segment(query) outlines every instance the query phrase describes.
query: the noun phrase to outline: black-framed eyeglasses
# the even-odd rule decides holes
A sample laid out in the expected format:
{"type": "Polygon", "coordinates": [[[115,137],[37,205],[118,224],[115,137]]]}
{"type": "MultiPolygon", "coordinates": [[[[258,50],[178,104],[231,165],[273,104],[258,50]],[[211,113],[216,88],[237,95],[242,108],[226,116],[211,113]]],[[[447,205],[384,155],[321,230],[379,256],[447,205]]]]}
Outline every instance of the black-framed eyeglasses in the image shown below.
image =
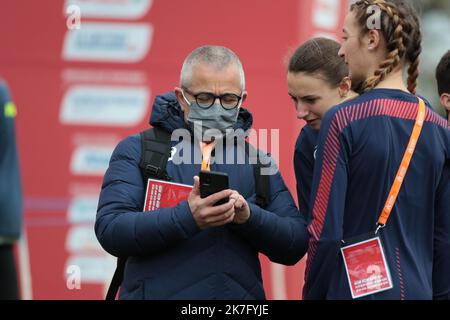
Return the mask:
{"type": "Polygon", "coordinates": [[[236,108],[239,104],[242,99],[242,97],[238,95],[230,93],[226,93],[222,95],[218,96],[211,93],[205,92],[201,92],[196,94],[192,92],[185,88],[182,90],[186,92],[195,98],[196,102],[200,107],[205,109],[209,108],[214,105],[216,99],[219,99],[221,106],[225,109],[230,110],[236,108]]]}

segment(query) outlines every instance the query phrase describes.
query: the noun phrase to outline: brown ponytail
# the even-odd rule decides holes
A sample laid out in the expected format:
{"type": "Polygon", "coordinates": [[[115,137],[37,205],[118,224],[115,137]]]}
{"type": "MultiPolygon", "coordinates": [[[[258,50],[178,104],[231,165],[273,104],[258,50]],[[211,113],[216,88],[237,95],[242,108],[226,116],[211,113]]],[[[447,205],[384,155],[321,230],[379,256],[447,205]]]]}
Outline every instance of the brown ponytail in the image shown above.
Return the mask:
{"type": "Polygon", "coordinates": [[[344,77],[348,76],[349,73],[348,68],[344,61],[338,54],[340,47],[339,43],[330,39],[317,37],[309,40],[299,46],[293,54],[289,61],[288,67],[288,71],[294,73],[304,72],[311,75],[319,75],[332,87],[338,87],[344,77]]]}
{"type": "Polygon", "coordinates": [[[355,3],[351,6],[351,11],[355,11],[358,22],[364,33],[369,31],[367,24],[368,15],[367,10],[369,6],[376,5],[381,11],[381,31],[386,41],[388,53],[384,61],[382,61],[379,67],[372,76],[367,79],[363,85],[364,91],[371,90],[384,80],[388,74],[406,60],[411,64],[408,70],[408,89],[411,93],[415,93],[418,74],[419,57],[421,52],[421,35],[418,15],[407,1],[395,0],[362,0],[355,3]]]}

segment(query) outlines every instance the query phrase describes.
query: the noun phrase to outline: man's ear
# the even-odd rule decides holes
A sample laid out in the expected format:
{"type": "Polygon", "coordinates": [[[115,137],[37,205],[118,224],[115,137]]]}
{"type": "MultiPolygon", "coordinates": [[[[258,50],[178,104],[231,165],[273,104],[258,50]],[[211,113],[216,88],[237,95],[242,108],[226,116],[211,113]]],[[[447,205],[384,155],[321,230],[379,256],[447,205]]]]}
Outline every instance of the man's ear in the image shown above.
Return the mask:
{"type": "Polygon", "coordinates": [[[350,77],[347,76],[343,78],[340,84],[338,89],[340,97],[342,98],[346,97],[351,89],[352,83],[350,77]]]}
{"type": "Polygon", "coordinates": [[[447,111],[448,113],[450,110],[450,93],[444,93],[440,96],[440,100],[441,104],[447,111]]]}
{"type": "Polygon", "coordinates": [[[242,98],[240,103],[240,107],[242,107],[242,105],[245,101],[248,95],[247,91],[244,91],[242,95],[242,98]]]}
{"type": "Polygon", "coordinates": [[[182,93],[182,89],[178,87],[176,87],[174,88],[175,94],[176,96],[179,104],[183,112],[186,114],[189,109],[188,110],[188,106],[184,98],[182,93]]]}

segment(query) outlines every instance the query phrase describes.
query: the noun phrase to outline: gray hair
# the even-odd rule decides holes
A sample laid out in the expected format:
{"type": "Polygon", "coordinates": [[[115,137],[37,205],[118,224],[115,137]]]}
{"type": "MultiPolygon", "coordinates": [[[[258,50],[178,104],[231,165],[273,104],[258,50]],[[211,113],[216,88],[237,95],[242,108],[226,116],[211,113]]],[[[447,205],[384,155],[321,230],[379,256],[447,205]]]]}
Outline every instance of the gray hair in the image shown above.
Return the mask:
{"type": "Polygon", "coordinates": [[[229,66],[230,64],[235,63],[239,71],[241,83],[241,90],[245,91],[245,77],[243,67],[240,60],[236,54],[228,48],[221,46],[206,45],[198,48],[191,52],[185,60],[181,69],[180,82],[180,87],[188,87],[192,78],[193,66],[199,63],[204,63],[214,68],[219,71],[229,66]]]}

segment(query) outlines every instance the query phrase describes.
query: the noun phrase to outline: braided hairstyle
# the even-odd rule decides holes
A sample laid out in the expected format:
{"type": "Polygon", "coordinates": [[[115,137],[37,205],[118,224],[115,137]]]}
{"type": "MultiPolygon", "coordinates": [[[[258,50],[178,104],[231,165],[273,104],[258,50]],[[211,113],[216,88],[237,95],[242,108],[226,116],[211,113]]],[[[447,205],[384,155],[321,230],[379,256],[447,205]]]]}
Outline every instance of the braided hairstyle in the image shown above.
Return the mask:
{"type": "Polygon", "coordinates": [[[420,21],[416,11],[407,0],[361,0],[354,3],[351,7],[351,11],[356,13],[356,19],[364,34],[369,31],[367,21],[371,13],[367,10],[371,6],[378,6],[381,12],[381,32],[385,39],[388,53],[386,57],[380,64],[379,68],[375,71],[374,75],[369,77],[363,84],[363,90],[368,91],[372,89],[385,79],[388,74],[405,62],[409,63],[408,74],[408,90],[415,95],[417,85],[419,58],[422,49],[421,45],[422,39],[420,28],[420,21]]]}

